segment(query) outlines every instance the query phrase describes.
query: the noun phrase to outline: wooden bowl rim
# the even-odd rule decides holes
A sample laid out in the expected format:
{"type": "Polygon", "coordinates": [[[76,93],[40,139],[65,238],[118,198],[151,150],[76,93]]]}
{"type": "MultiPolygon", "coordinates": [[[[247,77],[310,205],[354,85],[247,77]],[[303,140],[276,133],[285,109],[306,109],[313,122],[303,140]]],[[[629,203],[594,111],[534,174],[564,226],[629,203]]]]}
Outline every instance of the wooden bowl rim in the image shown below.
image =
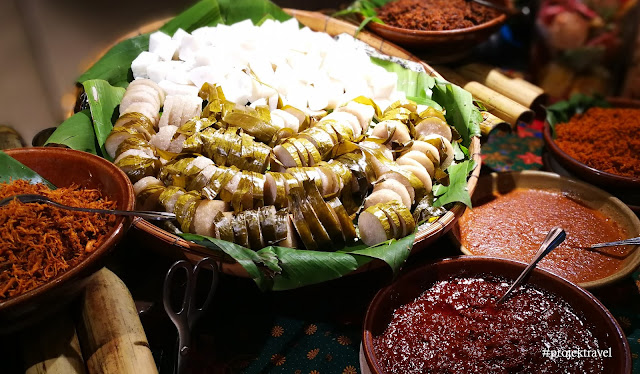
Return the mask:
{"type": "MultiPolygon", "coordinates": [[[[379,290],[367,307],[361,336],[364,356],[367,364],[372,373],[382,373],[379,369],[373,348],[373,338],[372,327],[378,306],[383,304],[383,298],[394,291],[397,284],[403,279],[412,277],[419,273],[425,273],[430,271],[439,264],[447,263],[460,264],[459,268],[463,269],[465,264],[469,261],[476,262],[485,262],[489,265],[493,263],[501,263],[523,269],[528,265],[519,261],[487,256],[473,256],[463,255],[431,261],[403,275],[395,282],[390,285],[379,290]]],[[[624,373],[631,373],[631,355],[630,346],[622,329],[613,315],[596,297],[586,290],[562,277],[537,267],[533,272],[558,284],[568,287],[594,307],[599,313],[605,315],[615,337],[621,343],[624,354],[624,373]]],[[[572,300],[562,299],[572,305],[572,300]]],[[[547,290],[551,295],[556,293],[552,291],[547,290]]]]}
{"type": "MultiPolygon", "coordinates": [[[[436,36],[447,37],[468,35],[487,30],[504,24],[507,19],[506,15],[503,13],[498,16],[480,24],[463,28],[448,30],[418,30],[402,28],[394,26],[384,23],[380,23],[372,21],[365,26],[374,30],[379,29],[387,32],[391,32],[417,38],[422,37],[438,37],[436,36]]],[[[358,17],[361,21],[365,19],[358,13],[358,17]]]]}
{"type": "MultiPolygon", "coordinates": [[[[52,290],[62,286],[66,281],[71,281],[80,276],[88,269],[95,265],[112,250],[120,240],[124,237],[132,219],[122,216],[117,218],[116,223],[109,233],[105,241],[92,253],[77,265],[69,269],[60,275],[52,279],[46,283],[31,290],[9,299],[0,303],[0,311],[7,310],[29,302],[52,290]]],[[[82,151],[57,147],[31,147],[27,148],[17,148],[4,151],[10,156],[17,153],[35,154],[60,153],[65,153],[79,159],[88,158],[106,170],[109,170],[117,175],[117,181],[120,186],[124,185],[127,193],[124,197],[125,205],[118,208],[124,210],[133,210],[135,203],[135,196],[133,187],[127,175],[119,168],[114,164],[104,158],[82,151]]]]}
{"type": "MultiPolygon", "coordinates": [[[[537,180],[549,180],[552,184],[556,184],[563,187],[563,193],[567,189],[575,191],[578,189],[589,192],[590,196],[597,198],[597,201],[602,202],[602,206],[606,205],[619,212],[619,218],[624,218],[625,222],[624,229],[635,228],[635,233],[628,233],[636,236],[640,235],[640,220],[636,214],[622,201],[608,192],[581,180],[564,176],[551,172],[527,170],[528,171],[517,171],[494,173],[485,175],[478,179],[478,184],[487,183],[493,183],[501,176],[515,175],[537,180]]],[[[586,282],[578,282],[577,285],[586,289],[593,289],[605,286],[616,282],[628,276],[636,270],[640,264],[640,246],[635,246],[630,249],[630,260],[619,271],[608,276],[597,280],[586,282]]],[[[454,240],[458,242],[460,250],[463,254],[476,257],[483,257],[474,254],[460,242],[460,240],[454,236],[454,240]]],[[[590,201],[582,200],[586,205],[590,205],[590,201]]],[[[518,188],[517,181],[513,188],[518,188]]]]}

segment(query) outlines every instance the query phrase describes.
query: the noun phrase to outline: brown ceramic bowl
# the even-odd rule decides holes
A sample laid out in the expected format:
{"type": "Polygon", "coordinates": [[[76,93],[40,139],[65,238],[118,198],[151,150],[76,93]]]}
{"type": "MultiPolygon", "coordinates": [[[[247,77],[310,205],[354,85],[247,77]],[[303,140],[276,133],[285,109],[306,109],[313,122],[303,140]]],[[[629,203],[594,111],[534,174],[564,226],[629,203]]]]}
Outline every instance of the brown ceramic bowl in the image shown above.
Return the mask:
{"type": "MultiPolygon", "coordinates": [[[[622,176],[595,169],[575,159],[562,150],[554,141],[549,123],[545,121],[543,134],[546,148],[555,161],[568,172],[573,175],[609,191],[620,198],[634,208],[638,212],[640,212],[640,178],[634,178],[622,176]]],[[[608,100],[615,108],[640,108],[640,101],[618,98],[609,98],[608,100]]]]}
{"type": "MultiPolygon", "coordinates": [[[[401,28],[375,22],[369,22],[366,27],[372,32],[389,41],[409,49],[428,62],[442,63],[459,60],[469,55],[474,47],[486,40],[504,24],[507,18],[506,14],[501,14],[497,17],[479,25],[461,29],[437,31],[414,30],[401,28]]],[[[503,0],[495,0],[496,4],[508,6],[508,2],[503,0]]]]}
{"type": "MultiPolygon", "coordinates": [[[[640,236],[640,219],[622,201],[605,191],[581,181],[552,173],[539,171],[523,171],[519,172],[494,173],[480,177],[472,197],[472,201],[475,205],[490,198],[495,192],[506,193],[517,188],[541,189],[558,192],[568,196],[614,220],[627,233],[629,238],[640,236]]],[[[640,246],[628,246],[629,255],[624,259],[622,267],[616,272],[604,278],[577,284],[580,286],[589,289],[608,285],[628,276],[640,266],[640,246]]],[[[457,243],[461,243],[460,226],[459,220],[451,231],[452,236],[457,243]]],[[[475,255],[467,248],[460,244],[460,251],[467,255],[475,255]]]]}
{"type": "MultiPolygon", "coordinates": [[[[378,292],[369,306],[366,314],[362,336],[364,356],[371,373],[385,374],[373,349],[373,337],[381,335],[389,324],[395,309],[412,301],[438,281],[445,280],[458,276],[474,277],[491,275],[501,277],[509,281],[514,281],[524,269],[526,264],[508,260],[487,257],[471,256],[454,257],[427,264],[408,273],[401,277],[394,283],[378,292]]],[[[613,357],[605,359],[605,373],[616,374],[631,373],[631,357],[629,345],[625,336],[617,322],[607,309],[590,293],[562,278],[537,268],[532,273],[528,282],[565,300],[586,321],[601,344],[601,348],[611,348],[613,357]]]]}
{"type": "MultiPolygon", "coordinates": [[[[88,153],[62,148],[47,147],[45,148],[22,148],[7,150],[6,153],[33,170],[56,186],[62,187],[74,184],[84,187],[101,190],[102,194],[117,202],[117,209],[132,210],[135,202],[135,195],[128,177],[117,167],[107,160],[88,153]]],[[[74,299],[84,287],[90,275],[102,267],[106,257],[125,234],[131,221],[125,217],[118,217],[105,242],[86,258],[83,262],[42,286],[0,303],[0,333],[10,332],[42,319],[52,312],[60,309],[74,299]]]]}

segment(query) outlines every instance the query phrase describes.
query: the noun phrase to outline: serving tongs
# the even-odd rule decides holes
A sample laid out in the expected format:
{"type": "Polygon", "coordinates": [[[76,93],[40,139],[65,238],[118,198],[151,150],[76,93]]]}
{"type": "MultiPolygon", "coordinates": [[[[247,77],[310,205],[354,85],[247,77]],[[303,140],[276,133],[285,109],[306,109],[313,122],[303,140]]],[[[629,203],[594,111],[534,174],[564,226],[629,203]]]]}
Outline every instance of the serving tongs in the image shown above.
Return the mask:
{"type": "Polygon", "coordinates": [[[61,209],[91,213],[106,214],[129,216],[135,216],[151,220],[172,220],[176,218],[175,213],[152,211],[130,211],[107,209],[102,209],[79,207],[69,206],[58,203],[45,196],[34,194],[18,194],[0,200],[0,207],[9,204],[12,200],[17,200],[23,203],[46,203],[61,209]]]}

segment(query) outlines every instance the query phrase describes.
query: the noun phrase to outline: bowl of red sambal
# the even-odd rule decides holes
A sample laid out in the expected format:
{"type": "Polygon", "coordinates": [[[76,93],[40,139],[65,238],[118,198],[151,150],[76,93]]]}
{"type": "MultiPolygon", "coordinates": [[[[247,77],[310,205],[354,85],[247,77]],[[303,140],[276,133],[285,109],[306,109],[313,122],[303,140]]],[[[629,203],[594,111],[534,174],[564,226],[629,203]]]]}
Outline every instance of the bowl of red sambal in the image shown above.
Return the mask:
{"type": "Polygon", "coordinates": [[[612,373],[631,373],[631,361],[629,345],[620,327],[614,318],[594,296],[567,280],[540,269],[535,269],[525,283],[499,305],[497,301],[525,268],[527,264],[509,260],[475,256],[462,256],[428,263],[402,276],[389,286],[379,291],[370,304],[365,318],[362,338],[364,355],[369,369],[374,374],[451,373],[612,373]]]}
{"type": "MultiPolygon", "coordinates": [[[[428,1],[414,0],[391,0],[374,9],[357,9],[359,2],[354,3],[352,7],[361,20],[373,18],[365,26],[371,31],[387,40],[410,49],[429,62],[448,62],[461,59],[469,54],[476,45],[486,40],[503,25],[507,18],[505,14],[493,8],[472,1],[462,0],[432,0],[428,1]]],[[[493,0],[496,5],[508,7],[510,2],[500,0],[493,0]]]]}
{"type": "Polygon", "coordinates": [[[561,227],[568,233],[565,241],[542,260],[537,266],[563,277],[585,288],[590,289],[610,284],[629,276],[640,264],[640,246],[618,246],[595,249],[587,248],[593,244],[617,241],[640,236],[640,219],[620,200],[603,190],[579,180],[541,171],[523,171],[517,172],[494,173],[480,177],[472,198],[473,208],[465,211],[452,230],[452,235],[460,244],[460,249],[464,254],[504,258],[524,262],[532,260],[547,232],[556,225],[561,227]]]}
{"type": "MultiPolygon", "coordinates": [[[[15,199],[0,208],[0,333],[6,333],[42,319],[48,314],[61,309],[74,299],[84,287],[90,276],[104,265],[104,260],[122,238],[131,222],[127,217],[69,211],[41,203],[22,203],[15,199]]],[[[88,153],[62,148],[49,147],[45,148],[22,148],[7,150],[5,154],[0,155],[3,159],[0,187],[0,199],[20,194],[39,194],[65,205],[91,208],[133,210],[135,199],[133,189],[128,177],[118,168],[107,160],[88,153]]]]}
{"type": "Polygon", "coordinates": [[[549,167],[554,170],[560,167],[570,174],[601,187],[622,199],[637,212],[640,212],[640,196],[637,192],[640,188],[640,101],[620,98],[599,99],[580,95],[572,97],[569,101],[557,103],[547,108],[547,119],[543,133],[546,149],[551,157],[545,160],[549,167]]]}

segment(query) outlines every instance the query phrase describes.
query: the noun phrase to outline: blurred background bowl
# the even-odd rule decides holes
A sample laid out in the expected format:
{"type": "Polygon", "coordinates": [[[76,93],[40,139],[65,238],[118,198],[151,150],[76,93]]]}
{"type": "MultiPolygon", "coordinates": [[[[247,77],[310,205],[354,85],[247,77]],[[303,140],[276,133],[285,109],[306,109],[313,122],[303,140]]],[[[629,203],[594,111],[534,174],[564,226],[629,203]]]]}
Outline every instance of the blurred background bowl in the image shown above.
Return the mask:
{"type": "MultiPolygon", "coordinates": [[[[106,197],[117,202],[117,209],[130,210],[134,209],[135,197],[132,185],[126,175],[117,167],[106,159],[87,153],[63,148],[46,147],[42,148],[22,148],[7,150],[6,153],[33,170],[57,187],[64,187],[75,184],[85,188],[97,189],[106,197]]],[[[84,287],[90,276],[104,265],[105,259],[123,237],[131,223],[131,219],[119,216],[104,242],[81,263],[41,286],[25,293],[0,303],[0,333],[7,333],[43,319],[50,314],[61,309],[74,299],[84,287]]]]}
{"type": "MultiPolygon", "coordinates": [[[[365,317],[362,338],[364,354],[371,373],[384,374],[373,347],[373,338],[382,334],[390,322],[396,308],[411,302],[438,281],[447,280],[453,277],[476,277],[497,276],[509,281],[514,281],[524,269],[526,264],[509,260],[476,256],[461,256],[441,260],[422,266],[406,274],[389,286],[379,291],[370,304],[365,317]]],[[[559,297],[568,303],[584,320],[592,328],[592,332],[600,343],[600,347],[611,348],[613,357],[605,360],[604,373],[631,373],[631,356],[628,342],[616,320],[604,306],[590,293],[560,277],[536,268],[528,279],[528,283],[559,297]]]]}
{"type": "MultiPolygon", "coordinates": [[[[434,63],[442,63],[460,60],[469,55],[475,46],[485,41],[503,25],[507,19],[506,14],[502,14],[487,22],[471,27],[459,29],[438,31],[412,30],[374,22],[367,23],[366,28],[386,40],[407,48],[427,62],[434,63]]],[[[494,3],[507,6],[509,1],[497,0],[494,3]]],[[[360,22],[364,18],[360,16],[360,22]]]]}
{"type": "MultiPolygon", "coordinates": [[[[543,135],[545,143],[545,147],[548,152],[544,160],[547,167],[556,172],[563,175],[573,176],[591,183],[608,191],[629,205],[636,213],[640,213],[640,178],[634,178],[622,176],[595,169],[575,159],[562,150],[555,142],[551,130],[549,123],[545,120],[543,135]]],[[[621,98],[608,98],[607,101],[615,108],[632,108],[636,109],[640,108],[640,101],[621,98]]]]}
{"type": "MultiPolygon", "coordinates": [[[[476,207],[480,202],[486,201],[497,192],[504,194],[517,188],[528,189],[540,189],[552,191],[568,196],[572,199],[610,218],[615,222],[627,233],[629,238],[640,236],[640,219],[621,201],[607,192],[581,181],[553,173],[538,171],[522,171],[518,172],[494,173],[483,176],[479,179],[472,197],[472,201],[476,207]]],[[[640,264],[640,246],[626,246],[627,253],[631,253],[623,260],[621,269],[606,277],[588,282],[577,283],[579,286],[590,289],[610,284],[630,275],[640,264]]],[[[461,243],[460,224],[465,224],[459,220],[451,231],[452,236],[457,243],[461,243]]],[[[466,255],[475,255],[467,248],[460,244],[460,251],[466,255]]]]}

